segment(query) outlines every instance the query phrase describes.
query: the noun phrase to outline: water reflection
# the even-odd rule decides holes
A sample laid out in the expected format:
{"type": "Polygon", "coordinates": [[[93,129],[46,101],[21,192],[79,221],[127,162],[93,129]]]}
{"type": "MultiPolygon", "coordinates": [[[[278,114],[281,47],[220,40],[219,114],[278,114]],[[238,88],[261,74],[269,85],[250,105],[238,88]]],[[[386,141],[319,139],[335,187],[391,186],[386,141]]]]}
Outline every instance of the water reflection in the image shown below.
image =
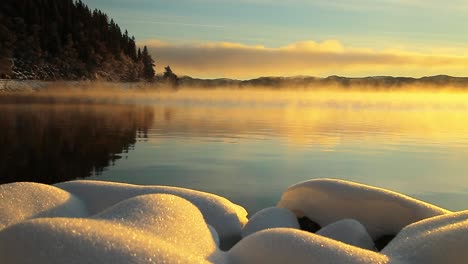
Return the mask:
{"type": "Polygon", "coordinates": [[[453,210],[464,209],[468,195],[468,182],[466,178],[466,161],[468,157],[468,94],[420,92],[377,93],[333,92],[329,93],[256,91],[252,94],[260,97],[248,97],[248,91],[215,91],[205,92],[184,91],[173,94],[164,94],[148,100],[153,104],[155,123],[148,133],[149,141],[138,145],[136,150],[128,160],[118,162],[116,166],[96,179],[120,181],[139,184],[157,184],[179,186],[220,194],[244,206],[252,213],[262,208],[275,205],[283,191],[290,185],[307,179],[328,177],[350,180],[392,189],[453,210]]]}
{"type": "Polygon", "coordinates": [[[324,91],[216,90],[181,90],[177,92],[142,92],[114,94],[96,93],[91,96],[79,94],[71,99],[67,93],[57,96],[43,95],[38,102],[36,96],[22,96],[7,104],[0,96],[0,159],[0,178],[2,182],[26,180],[50,183],[91,176],[90,179],[146,184],[169,185],[197,189],[222,195],[247,208],[251,213],[276,203],[282,193],[289,185],[313,178],[339,178],[392,189],[453,210],[464,209],[468,195],[468,181],[466,177],[468,154],[468,92],[400,91],[394,92],[324,91]],[[118,160],[122,153],[127,158],[118,160]]]}
{"type": "Polygon", "coordinates": [[[240,106],[232,107],[181,105],[177,106],[154,106],[156,124],[151,131],[151,138],[175,137],[183,134],[190,138],[230,142],[237,142],[242,139],[264,140],[273,137],[281,138],[292,147],[316,147],[329,151],[335,149],[339,145],[347,145],[363,142],[368,146],[375,144],[385,144],[379,147],[390,147],[404,144],[425,145],[439,145],[456,147],[460,144],[465,144],[468,137],[468,108],[446,109],[442,110],[434,108],[413,110],[406,110],[399,107],[388,108],[384,110],[371,108],[347,109],[332,107],[252,107],[240,106]]]}
{"type": "Polygon", "coordinates": [[[86,104],[71,105],[51,104],[5,104],[0,106],[0,161],[0,183],[19,181],[30,181],[46,183],[54,183],[88,176],[101,173],[104,169],[121,157],[120,153],[129,151],[135,143],[138,137],[145,137],[153,119],[153,112],[147,107],[139,107],[127,105],[108,105],[86,104]]]}

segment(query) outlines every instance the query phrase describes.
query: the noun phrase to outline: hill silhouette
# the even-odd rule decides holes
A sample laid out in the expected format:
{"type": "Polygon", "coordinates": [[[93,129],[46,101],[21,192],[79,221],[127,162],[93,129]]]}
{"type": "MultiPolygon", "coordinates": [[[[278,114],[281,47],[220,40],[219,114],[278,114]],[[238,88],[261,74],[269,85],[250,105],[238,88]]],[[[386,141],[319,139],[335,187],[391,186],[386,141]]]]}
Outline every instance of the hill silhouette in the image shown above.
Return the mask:
{"type": "Polygon", "coordinates": [[[216,88],[220,87],[233,88],[266,87],[264,88],[309,88],[326,87],[349,88],[357,87],[361,88],[380,89],[396,89],[410,86],[417,87],[419,86],[424,87],[445,87],[449,86],[453,88],[463,88],[468,87],[468,77],[455,77],[444,75],[431,76],[419,78],[408,77],[374,76],[357,78],[353,78],[337,76],[331,76],[323,78],[308,76],[278,77],[263,77],[247,80],[240,80],[224,78],[214,79],[201,79],[184,76],[179,78],[179,83],[181,87],[216,88]]]}

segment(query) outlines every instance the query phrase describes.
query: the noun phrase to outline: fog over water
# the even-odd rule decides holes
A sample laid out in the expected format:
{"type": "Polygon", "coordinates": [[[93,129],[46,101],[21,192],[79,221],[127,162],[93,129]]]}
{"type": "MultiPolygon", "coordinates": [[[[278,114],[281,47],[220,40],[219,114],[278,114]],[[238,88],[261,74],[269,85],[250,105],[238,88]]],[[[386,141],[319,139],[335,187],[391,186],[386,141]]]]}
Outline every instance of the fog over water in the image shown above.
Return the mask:
{"type": "Polygon", "coordinates": [[[468,197],[468,181],[466,177],[468,154],[468,91],[447,89],[438,90],[410,87],[394,91],[374,91],[370,89],[235,89],[125,90],[101,89],[77,89],[72,92],[51,90],[32,93],[6,94],[0,95],[1,143],[0,155],[3,161],[0,173],[2,182],[22,180],[50,183],[91,176],[91,179],[147,184],[172,185],[197,189],[222,195],[246,207],[251,213],[277,202],[283,190],[293,183],[307,179],[328,177],[350,180],[392,189],[453,210],[462,209],[468,197]]]}

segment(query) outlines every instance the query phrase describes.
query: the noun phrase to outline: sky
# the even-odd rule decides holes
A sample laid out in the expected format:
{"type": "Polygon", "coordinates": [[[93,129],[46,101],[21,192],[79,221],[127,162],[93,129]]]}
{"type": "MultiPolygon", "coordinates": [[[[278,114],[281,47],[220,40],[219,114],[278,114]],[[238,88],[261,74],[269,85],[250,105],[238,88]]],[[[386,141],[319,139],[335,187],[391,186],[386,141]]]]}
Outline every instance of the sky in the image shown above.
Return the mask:
{"type": "Polygon", "coordinates": [[[101,9],[137,39],[138,45],[147,45],[157,64],[156,71],[161,72],[169,64],[176,74],[204,78],[232,78],[245,79],[263,76],[284,76],[305,75],[320,76],[339,75],[352,77],[378,75],[410,76],[417,77],[440,74],[468,77],[468,0],[289,0],[118,0],[84,0],[89,7],[101,9]]]}

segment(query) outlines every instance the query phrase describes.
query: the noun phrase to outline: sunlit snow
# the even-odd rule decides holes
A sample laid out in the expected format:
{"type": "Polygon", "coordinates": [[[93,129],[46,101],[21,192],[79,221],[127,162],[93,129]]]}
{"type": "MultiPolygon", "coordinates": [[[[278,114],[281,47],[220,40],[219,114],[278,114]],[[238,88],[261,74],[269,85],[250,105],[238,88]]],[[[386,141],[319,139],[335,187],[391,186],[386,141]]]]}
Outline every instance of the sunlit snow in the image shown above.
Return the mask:
{"type": "Polygon", "coordinates": [[[352,263],[360,264],[389,263],[422,263],[426,264],[445,263],[468,263],[468,211],[452,212],[388,190],[340,180],[320,179],[296,184],[285,191],[277,207],[264,208],[247,220],[247,212],[241,207],[217,195],[181,188],[161,186],[140,186],[116,183],[92,181],[75,181],[62,183],[52,186],[35,183],[15,183],[0,185],[0,259],[2,263],[220,263],[352,263]],[[303,224],[298,218],[304,219],[323,227],[315,233],[302,230],[303,224]],[[386,237],[387,241],[380,252],[375,247],[381,237],[386,237]]]}

